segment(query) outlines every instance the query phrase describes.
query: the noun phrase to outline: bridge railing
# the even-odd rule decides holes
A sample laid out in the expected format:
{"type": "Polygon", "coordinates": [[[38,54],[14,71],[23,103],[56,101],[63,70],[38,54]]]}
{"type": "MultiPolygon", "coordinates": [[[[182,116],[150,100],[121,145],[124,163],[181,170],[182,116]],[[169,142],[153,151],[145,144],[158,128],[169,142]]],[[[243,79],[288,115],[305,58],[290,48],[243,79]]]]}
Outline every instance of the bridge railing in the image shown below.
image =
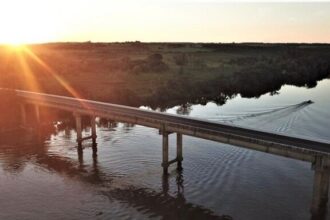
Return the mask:
{"type": "Polygon", "coordinates": [[[312,152],[316,154],[330,155],[330,142],[325,140],[315,139],[278,133],[274,132],[268,132],[256,129],[216,122],[200,119],[158,112],[125,106],[94,101],[61,96],[23,91],[17,91],[17,95],[22,98],[27,102],[42,106],[47,106],[70,111],[77,113],[89,115],[100,116],[111,119],[117,116],[123,122],[134,123],[152,127],[162,130],[163,128],[169,132],[174,132],[181,129],[184,133],[195,135],[192,133],[203,130],[208,134],[217,133],[221,133],[225,135],[237,136],[243,138],[249,138],[251,141],[256,142],[260,141],[272,143],[274,146],[279,145],[286,147],[297,148],[309,154],[312,152]],[[190,132],[184,131],[186,130],[190,130],[190,132]]]}

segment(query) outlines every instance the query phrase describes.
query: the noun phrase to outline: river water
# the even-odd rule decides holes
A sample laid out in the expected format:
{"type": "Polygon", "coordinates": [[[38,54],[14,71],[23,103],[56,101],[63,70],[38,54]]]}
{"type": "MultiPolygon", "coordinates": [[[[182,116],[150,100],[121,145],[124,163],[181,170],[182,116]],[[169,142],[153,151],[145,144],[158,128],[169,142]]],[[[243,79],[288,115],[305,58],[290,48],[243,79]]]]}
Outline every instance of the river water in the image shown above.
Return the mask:
{"type": "MultiPolygon", "coordinates": [[[[162,177],[161,158],[161,137],[157,130],[140,126],[109,122],[97,127],[98,156],[93,155],[91,143],[85,143],[83,153],[78,155],[75,140],[75,131],[71,129],[58,129],[39,141],[31,134],[24,132],[2,135],[0,145],[0,219],[140,219],[238,219],[269,220],[310,219],[309,207],[311,202],[313,175],[310,163],[303,162],[205,140],[184,136],[183,171],[178,173],[173,165],[170,169],[170,176],[162,177]]],[[[318,139],[330,140],[330,79],[324,79],[314,88],[310,89],[284,85],[277,95],[266,94],[258,98],[244,98],[237,96],[221,106],[212,103],[171,108],[166,112],[245,126],[318,139]],[[312,100],[314,104],[302,104],[307,100],[312,100]]],[[[170,157],[175,158],[175,134],[170,136],[170,157]]],[[[85,128],[85,136],[91,129],[85,128]]]]}

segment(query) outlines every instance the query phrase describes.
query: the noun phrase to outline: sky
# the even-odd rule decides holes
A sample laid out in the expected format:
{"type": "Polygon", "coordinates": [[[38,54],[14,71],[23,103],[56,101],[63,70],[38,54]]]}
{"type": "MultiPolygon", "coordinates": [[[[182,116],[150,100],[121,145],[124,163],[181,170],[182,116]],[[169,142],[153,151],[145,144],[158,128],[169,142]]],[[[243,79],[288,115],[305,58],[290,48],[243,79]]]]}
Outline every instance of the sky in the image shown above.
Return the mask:
{"type": "Polygon", "coordinates": [[[330,43],[330,1],[321,1],[317,2],[309,1],[301,2],[293,0],[272,2],[264,1],[253,2],[246,0],[234,1],[222,0],[81,0],[4,0],[0,2],[0,43],[31,43],[80,41],[105,42],[141,41],[146,42],[309,42],[330,43]]]}

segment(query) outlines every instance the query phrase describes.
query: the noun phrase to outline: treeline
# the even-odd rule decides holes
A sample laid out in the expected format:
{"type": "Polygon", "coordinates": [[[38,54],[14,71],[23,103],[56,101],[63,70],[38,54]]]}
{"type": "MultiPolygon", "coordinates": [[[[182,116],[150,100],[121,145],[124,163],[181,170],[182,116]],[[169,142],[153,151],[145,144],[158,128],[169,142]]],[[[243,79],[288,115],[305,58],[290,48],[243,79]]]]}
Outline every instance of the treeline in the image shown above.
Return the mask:
{"type": "Polygon", "coordinates": [[[232,73],[224,72],[218,76],[215,80],[194,82],[190,81],[188,75],[180,76],[167,82],[167,84],[160,87],[155,95],[151,96],[147,101],[149,105],[155,108],[160,106],[165,109],[165,108],[184,103],[188,103],[205,104],[210,101],[214,102],[220,105],[224,104],[227,100],[239,94],[243,97],[258,97],[269,92],[275,94],[282,86],[286,84],[309,88],[315,87],[318,81],[328,77],[330,73],[330,60],[328,55],[287,54],[283,56],[272,57],[246,58],[246,57],[230,61],[242,67],[241,69],[232,73]]]}
{"type": "Polygon", "coordinates": [[[22,68],[22,62],[14,56],[9,57],[4,53],[0,54],[0,87],[30,89],[29,85],[33,83],[39,86],[42,92],[64,95],[73,95],[66,91],[65,86],[70,86],[80,94],[83,98],[134,106],[148,105],[154,108],[160,107],[165,108],[188,103],[205,103],[212,101],[220,105],[233,96],[240,94],[244,97],[257,97],[268,92],[276,93],[285,83],[299,86],[312,87],[320,80],[328,76],[330,71],[330,46],[317,44],[261,44],[257,43],[239,44],[204,44],[182,43],[153,43],[147,44],[139,42],[115,43],[87,43],[60,43],[40,45],[35,45],[31,47],[36,56],[51,68],[51,72],[28,54],[24,55],[25,63],[28,68],[22,68]],[[62,79],[62,83],[55,79],[54,75],[62,79]]]}
{"type": "Polygon", "coordinates": [[[315,87],[317,85],[317,81],[326,78],[330,72],[330,59],[326,56],[288,56],[280,59],[276,59],[269,58],[262,61],[258,61],[250,64],[249,67],[245,67],[228,78],[225,77],[219,80],[225,93],[239,93],[244,97],[257,97],[265,93],[279,90],[283,84],[288,84],[298,86],[303,86],[309,88],[315,87]]]}

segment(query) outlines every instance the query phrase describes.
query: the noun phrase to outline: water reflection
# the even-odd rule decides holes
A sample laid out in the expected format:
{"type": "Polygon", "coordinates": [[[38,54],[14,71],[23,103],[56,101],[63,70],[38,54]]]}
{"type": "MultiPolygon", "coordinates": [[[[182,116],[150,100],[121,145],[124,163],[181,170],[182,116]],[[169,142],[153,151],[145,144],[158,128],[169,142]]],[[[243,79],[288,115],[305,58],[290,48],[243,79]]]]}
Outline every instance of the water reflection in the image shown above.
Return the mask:
{"type": "MultiPolygon", "coordinates": [[[[92,189],[91,203],[89,207],[94,207],[99,194],[107,198],[100,206],[102,211],[96,213],[102,219],[117,218],[117,214],[104,212],[115,206],[111,201],[119,201],[118,213],[128,213],[130,219],[136,214],[131,207],[146,218],[177,219],[231,219],[231,217],[218,213],[227,213],[235,219],[256,219],[260,216],[264,219],[327,219],[326,212],[316,216],[309,216],[308,207],[310,201],[312,176],[308,165],[262,154],[250,151],[243,151],[237,148],[186,138],[184,143],[185,151],[184,172],[171,172],[170,177],[160,177],[160,140],[156,131],[150,130],[133,125],[119,123],[104,119],[98,119],[98,154],[95,147],[88,142],[80,149],[76,147],[75,141],[76,137],[74,121],[70,114],[62,118],[56,118],[55,126],[43,126],[39,133],[18,131],[13,134],[1,135],[0,154],[0,172],[9,175],[23,176],[25,170],[30,175],[40,176],[37,171],[29,170],[31,166],[39,168],[48,173],[74,181],[74,185],[83,185],[85,191],[92,189]],[[287,196],[291,193],[298,196],[287,196]]],[[[252,126],[263,129],[274,130],[290,133],[295,132],[301,135],[311,136],[329,139],[329,90],[330,80],[325,80],[314,90],[300,89],[293,87],[285,87],[278,96],[267,95],[256,99],[246,99],[237,97],[225,105],[220,107],[208,102],[207,106],[187,104],[170,109],[171,113],[186,114],[191,116],[252,126]],[[301,102],[310,99],[316,103],[301,102]]],[[[85,134],[89,132],[90,118],[85,118],[82,123],[85,134]]],[[[11,187],[2,183],[2,190],[11,187]]],[[[31,190],[38,192],[38,186],[31,190]]],[[[2,177],[0,184],[5,181],[2,177]]],[[[45,196],[47,200],[53,198],[45,196]]],[[[7,211],[3,207],[2,212],[7,211]]]]}
{"type": "MultiPolygon", "coordinates": [[[[67,129],[69,125],[61,127],[62,129],[57,128],[56,131],[50,129],[44,130],[36,135],[33,133],[28,133],[21,131],[12,135],[8,134],[1,137],[3,141],[0,150],[0,161],[5,172],[18,174],[23,171],[27,163],[32,163],[47,169],[50,172],[55,172],[60,175],[70,178],[81,183],[89,185],[96,189],[99,193],[107,197],[110,201],[114,200],[127,204],[145,214],[150,218],[173,219],[234,219],[228,215],[217,215],[211,210],[199,205],[190,202],[185,198],[184,171],[179,172],[173,171],[170,175],[162,176],[160,183],[161,187],[160,192],[147,188],[142,188],[131,183],[118,187],[112,185],[113,181],[118,181],[116,176],[103,169],[98,160],[98,156],[95,152],[91,158],[89,152],[85,158],[83,152],[94,146],[91,144],[84,145],[84,149],[77,147],[77,159],[51,154],[50,153],[47,145],[43,144],[53,135],[60,131],[74,135],[67,129]],[[12,137],[18,134],[21,136],[20,141],[12,137]],[[171,192],[171,183],[175,185],[176,190],[171,192]]],[[[322,220],[326,219],[326,213],[322,213],[311,217],[312,220],[322,220]]],[[[103,216],[102,211],[97,216],[103,216]]]]}
{"type": "Polygon", "coordinates": [[[134,207],[147,214],[150,218],[155,217],[161,217],[161,219],[175,220],[178,219],[207,219],[230,220],[233,218],[227,215],[219,216],[215,214],[210,210],[198,205],[187,202],[184,196],[183,185],[183,177],[182,173],[171,175],[164,175],[162,179],[162,192],[151,191],[147,189],[131,187],[127,189],[118,189],[108,192],[103,193],[110,198],[114,198],[121,201],[129,203],[133,207],[134,207]],[[175,177],[178,190],[176,195],[172,196],[168,193],[169,189],[169,178],[172,178],[175,177]]]}
{"type": "Polygon", "coordinates": [[[176,113],[182,115],[189,115],[192,109],[192,105],[188,103],[186,104],[181,105],[177,108],[176,113]]]}
{"type": "MultiPolygon", "coordinates": [[[[104,170],[99,163],[97,154],[93,153],[91,158],[85,158],[84,152],[94,145],[84,145],[84,149],[77,147],[77,159],[56,155],[49,152],[48,146],[44,144],[54,134],[54,130],[41,130],[37,135],[21,130],[13,134],[2,135],[1,137],[4,141],[0,146],[0,160],[4,171],[11,174],[17,174],[23,171],[27,164],[31,163],[48,170],[48,172],[55,172],[60,175],[70,178],[81,183],[89,185],[96,189],[101,194],[107,197],[110,201],[114,200],[122,202],[136,209],[151,218],[172,219],[232,219],[229,215],[219,216],[210,210],[201,206],[186,201],[184,194],[183,176],[183,172],[174,172],[170,175],[162,176],[161,182],[162,190],[158,192],[152,189],[145,188],[141,188],[133,183],[126,184],[126,186],[115,187],[112,183],[116,177],[104,170]],[[177,190],[175,195],[171,195],[170,191],[170,180],[174,178],[177,190]],[[21,136],[20,141],[14,138],[18,134],[21,136]]],[[[63,129],[67,135],[67,126],[62,126],[63,129]]],[[[102,211],[96,214],[102,216],[102,211]]],[[[62,129],[56,128],[57,132],[62,129]]],[[[36,218],[39,216],[35,213],[36,218]]],[[[87,153],[88,157],[91,154],[87,153]]]]}
{"type": "MultiPolygon", "coordinates": [[[[0,138],[4,141],[0,146],[0,151],[2,166],[6,172],[13,173],[17,173],[23,171],[25,166],[29,163],[36,164],[45,168],[50,171],[52,171],[69,176],[74,176],[78,175],[82,173],[87,173],[86,166],[84,166],[83,151],[77,147],[77,157],[78,161],[66,157],[62,157],[58,155],[50,154],[48,150],[49,150],[47,145],[45,145],[46,140],[49,140],[52,133],[47,132],[47,130],[39,131],[37,134],[35,133],[26,132],[25,130],[18,130],[14,133],[4,135],[3,133],[0,138]],[[20,137],[19,139],[13,138],[19,135],[20,137]]],[[[93,153],[93,167],[96,172],[97,170],[97,155],[93,153]]]]}

